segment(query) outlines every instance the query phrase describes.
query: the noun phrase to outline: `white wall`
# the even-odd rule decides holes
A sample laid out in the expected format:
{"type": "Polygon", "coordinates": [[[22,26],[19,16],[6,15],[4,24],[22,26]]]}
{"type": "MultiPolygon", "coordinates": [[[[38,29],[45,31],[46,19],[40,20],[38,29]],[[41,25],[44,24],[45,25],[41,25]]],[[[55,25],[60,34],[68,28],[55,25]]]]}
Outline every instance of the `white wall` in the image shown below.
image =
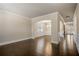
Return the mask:
{"type": "Polygon", "coordinates": [[[79,53],[79,5],[78,3],[73,17],[74,30],[74,40],[76,43],[76,45],[79,53]]]}
{"type": "Polygon", "coordinates": [[[32,27],[31,26],[31,22],[30,18],[26,17],[24,17],[20,15],[7,11],[0,9],[0,43],[4,43],[8,42],[15,41],[22,39],[29,38],[31,37],[31,34],[32,30],[31,32],[32,27]]]}
{"type": "Polygon", "coordinates": [[[32,19],[32,34],[33,38],[35,34],[34,35],[35,30],[34,25],[35,23],[40,21],[43,20],[51,20],[52,21],[51,26],[52,27],[51,30],[52,33],[51,38],[51,42],[54,43],[58,43],[59,41],[59,39],[58,34],[59,36],[58,31],[59,30],[58,27],[59,29],[58,24],[59,26],[58,21],[59,20],[58,17],[59,13],[58,12],[54,12],[56,13],[53,13],[41,16],[33,18],[32,19]]]}

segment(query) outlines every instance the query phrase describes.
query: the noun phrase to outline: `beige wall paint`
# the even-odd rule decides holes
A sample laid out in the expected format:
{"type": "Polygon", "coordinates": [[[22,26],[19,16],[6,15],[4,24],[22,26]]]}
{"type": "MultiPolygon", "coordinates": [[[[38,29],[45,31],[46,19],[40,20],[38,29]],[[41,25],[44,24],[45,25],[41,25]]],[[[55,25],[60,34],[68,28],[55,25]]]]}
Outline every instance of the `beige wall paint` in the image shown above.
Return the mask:
{"type": "Polygon", "coordinates": [[[0,32],[0,43],[3,43],[11,41],[16,41],[22,39],[33,37],[34,37],[34,32],[35,32],[34,28],[35,30],[34,25],[35,23],[40,21],[43,20],[51,20],[52,21],[51,25],[52,25],[51,31],[52,33],[51,38],[51,42],[54,43],[58,43],[59,41],[59,33],[58,35],[59,31],[59,27],[58,24],[59,26],[59,21],[57,20],[62,20],[62,17],[58,16],[60,14],[57,12],[53,13],[41,16],[33,18],[32,17],[32,22],[30,18],[21,16],[11,12],[3,10],[0,9],[0,29],[1,27],[0,32]]]}
{"type": "Polygon", "coordinates": [[[30,38],[32,33],[31,34],[32,30],[31,32],[32,27],[31,26],[31,22],[30,18],[21,16],[17,14],[7,11],[0,9],[0,43],[6,43],[4,42],[14,41],[27,38],[30,38]]]}

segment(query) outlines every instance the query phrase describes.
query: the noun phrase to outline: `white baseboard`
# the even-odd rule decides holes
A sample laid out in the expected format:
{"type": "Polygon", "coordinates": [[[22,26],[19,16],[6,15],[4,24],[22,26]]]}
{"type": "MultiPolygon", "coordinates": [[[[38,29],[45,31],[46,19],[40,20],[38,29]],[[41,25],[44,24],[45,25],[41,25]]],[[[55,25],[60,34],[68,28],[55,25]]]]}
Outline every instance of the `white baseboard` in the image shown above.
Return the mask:
{"type": "Polygon", "coordinates": [[[0,46],[13,43],[25,40],[31,39],[33,37],[29,37],[29,38],[20,39],[12,41],[4,42],[5,43],[0,43],[0,46]]]}
{"type": "MultiPolygon", "coordinates": [[[[27,38],[21,39],[10,41],[2,43],[0,43],[0,46],[8,44],[17,42],[30,39],[34,37],[31,37],[27,38]]],[[[58,44],[60,42],[52,41],[50,42],[53,43],[58,44]]]]}

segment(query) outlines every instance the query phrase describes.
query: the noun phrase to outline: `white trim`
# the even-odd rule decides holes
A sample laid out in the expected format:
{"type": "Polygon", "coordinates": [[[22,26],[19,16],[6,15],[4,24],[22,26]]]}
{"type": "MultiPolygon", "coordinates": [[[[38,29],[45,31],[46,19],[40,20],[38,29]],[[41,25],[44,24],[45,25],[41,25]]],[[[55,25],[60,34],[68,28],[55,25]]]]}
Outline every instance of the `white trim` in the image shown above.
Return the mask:
{"type": "Polygon", "coordinates": [[[1,43],[0,42],[0,46],[3,45],[9,44],[21,41],[31,39],[33,37],[29,37],[29,38],[20,39],[12,41],[1,43]]]}
{"type": "Polygon", "coordinates": [[[57,44],[60,42],[54,41],[50,42],[52,43],[57,44]]]}
{"type": "Polygon", "coordinates": [[[2,8],[0,8],[0,11],[7,12],[5,13],[10,13],[14,15],[16,15],[28,20],[31,20],[31,18],[23,16],[23,15],[18,14],[14,12],[12,12],[8,10],[6,10],[2,8]]]}

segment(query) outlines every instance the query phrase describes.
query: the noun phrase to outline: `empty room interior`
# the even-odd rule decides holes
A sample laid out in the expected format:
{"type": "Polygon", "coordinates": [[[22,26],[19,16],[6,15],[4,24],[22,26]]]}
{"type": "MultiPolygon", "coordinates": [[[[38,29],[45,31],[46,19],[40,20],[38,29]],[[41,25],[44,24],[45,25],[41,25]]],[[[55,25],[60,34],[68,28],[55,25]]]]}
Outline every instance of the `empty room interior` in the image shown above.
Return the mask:
{"type": "Polygon", "coordinates": [[[0,56],[78,56],[79,54],[79,33],[78,35],[79,31],[79,4],[77,3],[0,3],[0,56]]]}

